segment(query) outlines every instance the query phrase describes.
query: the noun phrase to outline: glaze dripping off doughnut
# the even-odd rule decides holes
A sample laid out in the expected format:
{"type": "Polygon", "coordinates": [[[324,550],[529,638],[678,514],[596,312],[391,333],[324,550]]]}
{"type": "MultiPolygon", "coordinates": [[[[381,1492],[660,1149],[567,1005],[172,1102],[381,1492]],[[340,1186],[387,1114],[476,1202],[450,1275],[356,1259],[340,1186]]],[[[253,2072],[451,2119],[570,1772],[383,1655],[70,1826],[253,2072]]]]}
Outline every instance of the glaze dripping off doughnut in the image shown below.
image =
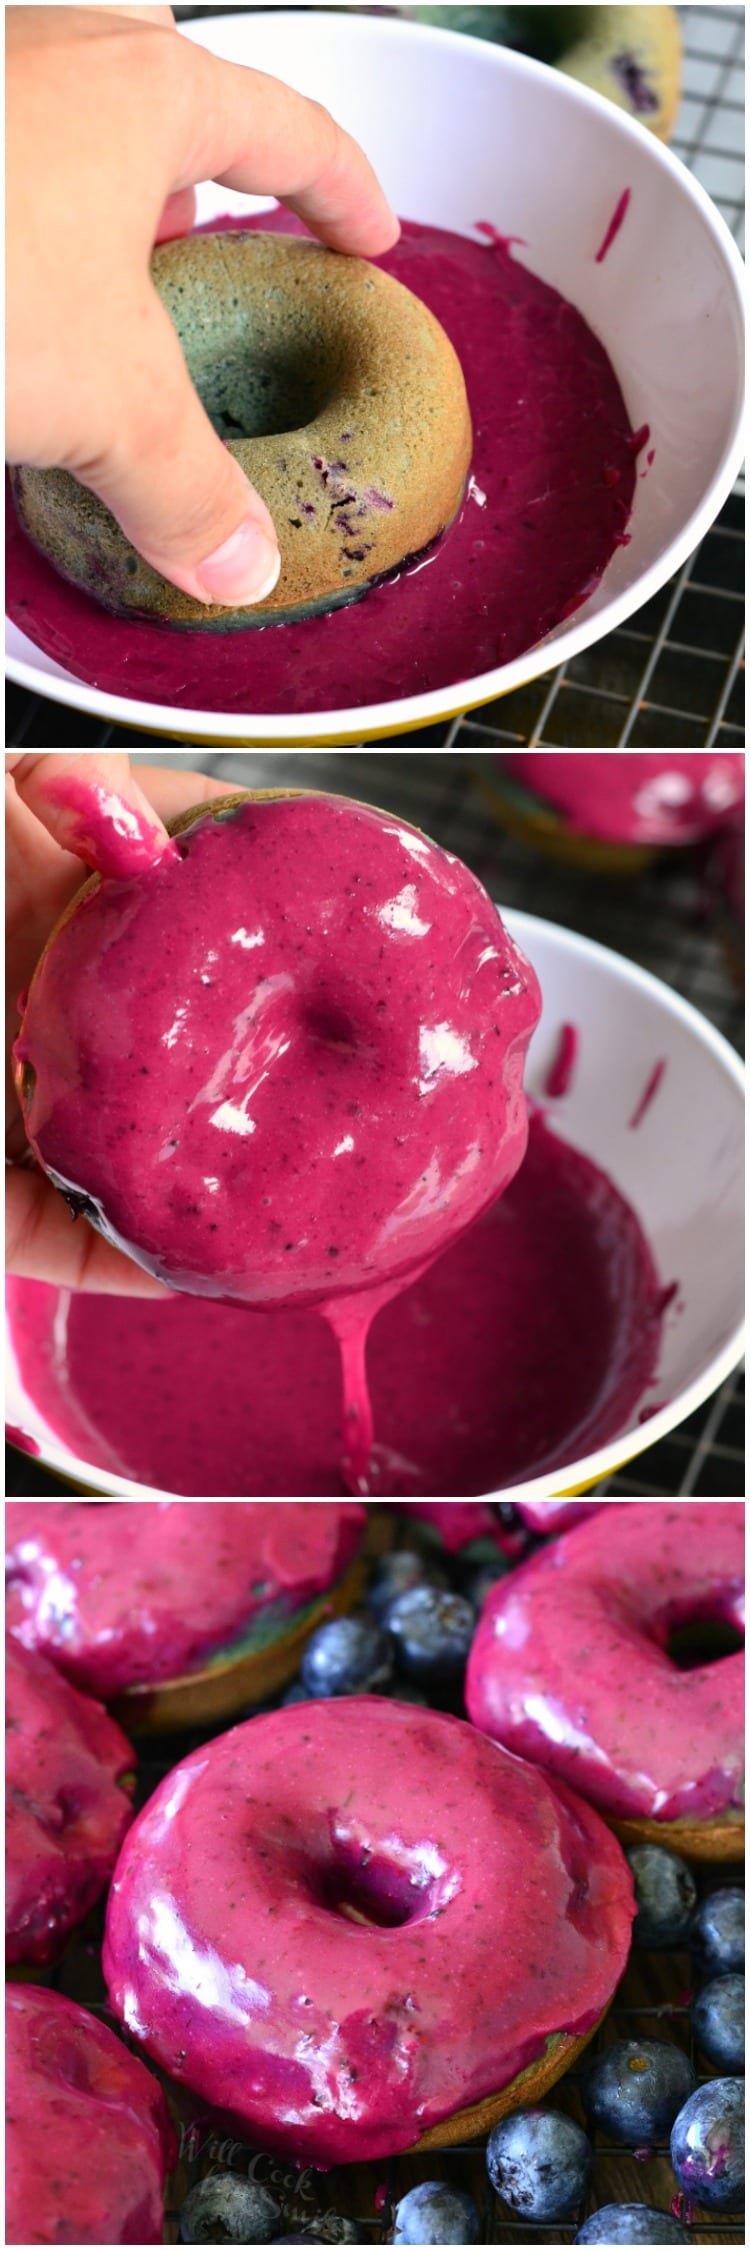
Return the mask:
{"type": "Polygon", "coordinates": [[[412,2146],[430,2132],[446,2141],[528,2098],[562,2071],[599,2020],[626,1963],[633,1907],[631,1877],[619,1845],[589,1808],[537,1770],[508,1757],[464,1722],[373,1696],[288,1707],[245,1723],[189,1756],[167,1777],[138,1819],[120,1859],[108,1911],[103,1965],[116,2014],[149,2054],[263,2146],[321,2165],[380,2156],[412,2146]]]}
{"type": "Polygon", "coordinates": [[[701,1636],[724,1627],[735,1642],[744,1629],[744,1550],[742,1505],[686,1503],[608,1505],[504,1578],[487,1599],[470,1655],[466,1683],[467,1710],[474,1724],[521,1757],[530,1758],[586,1796],[629,1839],[661,1840],[698,1857],[742,1857],[744,1833],[742,1806],[744,1659],[740,1650],[709,1660],[712,1652],[701,1636]]]}
{"type": "Polygon", "coordinates": [[[461,366],[448,336],[424,303],[379,267],[300,238],[245,231],[191,236],[159,246],[152,258],[152,278],[178,335],[192,380],[215,427],[272,513],[281,552],[281,575],[267,599],[248,608],[205,606],[168,582],[135,551],[103,503],[65,471],[18,468],[12,477],[17,511],[28,535],[62,574],[110,611],[197,629],[252,628],[298,620],[358,599],[370,584],[414,559],[450,525],[461,503],[471,454],[472,430],[461,366]]]}

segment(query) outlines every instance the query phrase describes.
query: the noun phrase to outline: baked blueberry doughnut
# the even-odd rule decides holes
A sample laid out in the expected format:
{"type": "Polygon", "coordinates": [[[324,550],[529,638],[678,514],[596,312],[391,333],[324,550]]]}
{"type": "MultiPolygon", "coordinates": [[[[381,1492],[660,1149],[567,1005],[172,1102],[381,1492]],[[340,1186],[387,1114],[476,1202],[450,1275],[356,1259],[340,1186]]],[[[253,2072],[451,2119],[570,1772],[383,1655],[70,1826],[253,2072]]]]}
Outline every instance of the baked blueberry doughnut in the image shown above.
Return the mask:
{"type": "Polygon", "coordinates": [[[20,467],[12,473],[16,508],[27,534],[62,574],[115,614],[149,616],[194,630],[248,629],[298,620],[358,599],[377,580],[423,552],[450,525],[461,503],[471,454],[472,426],[460,364],[446,333],[423,302],[379,267],[297,237],[247,231],[195,235],[161,245],[152,256],[152,276],[208,415],[272,514],[280,547],[282,572],[267,598],[250,607],[206,606],[172,585],[139,556],[97,497],[65,471],[20,467]]]}
{"type": "Polygon", "coordinates": [[[531,1759],[587,1797],[627,1842],[659,1842],[699,1859],[741,1859],[744,1847],[743,1778],[744,1655],[744,1553],[742,1504],[684,1502],[676,1504],[605,1504],[588,1520],[538,1552],[489,1592],[469,1658],[465,1698],[472,1723],[521,1757],[531,1759]]]}
{"type": "Polygon", "coordinates": [[[8,1623],[25,1647],[41,1651],[78,1687],[113,1704],[129,1731],[177,1728],[216,1720],[277,1691],[295,1674],[306,1639],[318,1624],[351,1605],[359,1583],[358,1554],[366,1517],[359,1503],[107,1502],[23,1502],[6,1507],[8,1623]]]}
{"type": "Polygon", "coordinates": [[[120,1856],[107,1919],[103,1966],[115,2012],[146,2052],[263,2147],[321,2166],[447,2143],[481,2132],[509,2109],[537,2098],[580,2052],[600,2019],[626,1963],[633,1910],[632,1878],[619,1845],[590,1807],[536,1769],[510,1757],[460,1719],[366,1695],[290,1706],[246,1722],[185,1759],[163,1782],[135,1824],[120,1856]]]}
{"type": "Polygon", "coordinates": [[[658,852],[687,848],[719,834],[742,806],[744,795],[744,757],[738,753],[610,753],[499,753],[482,766],[482,786],[506,828],[552,857],[604,873],[635,873],[651,863],[658,852]]]}
{"type": "Polygon", "coordinates": [[[6,2241],[11,2245],[84,2244],[162,2244],[164,2225],[163,2191],[166,2175],[175,2160],[176,2146],[164,2096],[155,2078],[104,2023],[60,1993],[28,1985],[9,1988],[6,1993],[6,2069],[8,2088],[6,2139],[6,2241]]]}
{"type": "Polygon", "coordinates": [[[15,1636],[6,1633],[6,1962],[53,1962],[67,1934],[97,1900],[110,1877],[124,1833],[133,1815],[127,1784],[134,1779],[135,1752],[101,1704],[78,1692],[42,1655],[23,1647],[15,1636]]]}

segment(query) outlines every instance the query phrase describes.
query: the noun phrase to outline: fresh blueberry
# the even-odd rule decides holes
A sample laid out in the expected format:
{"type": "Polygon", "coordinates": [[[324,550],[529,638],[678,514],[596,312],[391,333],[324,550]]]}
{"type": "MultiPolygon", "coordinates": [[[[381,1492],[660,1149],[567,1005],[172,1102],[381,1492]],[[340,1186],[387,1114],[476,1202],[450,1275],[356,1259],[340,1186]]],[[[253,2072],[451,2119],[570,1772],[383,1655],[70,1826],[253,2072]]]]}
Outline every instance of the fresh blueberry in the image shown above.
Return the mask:
{"type": "Polygon", "coordinates": [[[448,1581],[439,1564],[424,1554],[411,1549],[401,1549],[385,1555],[376,1563],[366,1598],[368,1608],[378,1624],[384,1625],[391,1605],[400,1595],[416,1586],[428,1583],[445,1588],[448,1581]]]}
{"type": "Polygon", "coordinates": [[[687,2055],[677,2046],[654,2040],[618,2039],[603,2050],[586,2072],[582,2086],[582,2097],[588,2121],[634,2149],[663,2139],[696,2083],[695,2071],[687,2055]]]}
{"type": "Polygon", "coordinates": [[[703,1987],[693,1999],[690,2011],[692,2025],[699,2047],[712,2063],[727,2073],[743,2073],[745,2052],[744,2031],[745,2009],[745,1975],[733,1973],[712,1980],[703,1987]]]}
{"type": "Polygon", "coordinates": [[[510,1559],[490,1540],[474,1541],[458,1559],[462,1592],[477,1614],[481,1611],[486,1597],[502,1577],[506,1576],[512,1566],[510,1559]]]}
{"type": "Polygon", "coordinates": [[[357,1614],[334,1619],[320,1627],[308,1641],[302,1661],[300,1677],[302,1686],[311,1698],[327,1698],[373,1692],[388,1686],[392,1675],[393,1659],[388,1638],[371,1619],[357,1614]]]}
{"type": "Polygon", "coordinates": [[[395,2210],[394,2243],[407,2245],[478,2244],[483,2239],[477,2206],[469,2194],[442,2181],[427,2181],[410,2190],[398,2203],[395,2210]]]}
{"type": "Polygon", "coordinates": [[[670,2144],[671,2161],[679,2186],[692,2202],[714,2211],[741,2211],[744,2201],[744,2082],[733,2078],[722,2078],[700,2085],[680,2111],[673,2126],[670,2144]]]}
{"type": "Polygon", "coordinates": [[[625,1853],[633,1874],[638,1912],[633,1928],[633,1941],[636,1946],[649,1949],[686,1943],[698,1892],[689,1867],[676,1854],[657,1845],[646,1844],[633,1847],[625,1853]]]}
{"type": "Polygon", "coordinates": [[[398,1667],[413,1678],[434,1685],[458,1679],[463,1674],[476,1625],[475,1613],[470,1603],[461,1596],[427,1585],[420,1585],[407,1590],[392,1603],[388,1613],[388,1630],[394,1642],[398,1667]]]}
{"type": "Polygon", "coordinates": [[[622,2243],[669,2244],[687,2244],[691,2239],[687,2229],[669,2213],[647,2206],[635,2204],[603,2206],[586,2221],[575,2237],[576,2243],[616,2245],[622,2243]]]}
{"type": "Polygon", "coordinates": [[[291,1706],[311,1699],[309,1690],[304,1687],[300,1679],[296,1679],[285,1689],[280,1699],[281,1707],[291,1706]]]}
{"type": "Polygon", "coordinates": [[[745,1969],[745,1898],[743,1888],[725,1887],[708,1894],[700,1902],[693,1921],[691,1940],[706,1969],[718,1975],[745,1969]]]}
{"type": "Polygon", "coordinates": [[[514,2211],[537,2223],[563,2221],[583,2202],[594,2162],[591,2145],[581,2126],[563,2112],[531,2108],[514,2113],[498,2123],[490,2133],[486,2153],[487,2168],[492,2187],[514,2211]]]}
{"type": "Polygon", "coordinates": [[[198,2244],[267,2244],[273,2242],[280,2217],[280,2207],[270,2192],[254,2180],[227,2173],[208,2174],[190,2190],[179,2213],[180,2241],[198,2244]]]}

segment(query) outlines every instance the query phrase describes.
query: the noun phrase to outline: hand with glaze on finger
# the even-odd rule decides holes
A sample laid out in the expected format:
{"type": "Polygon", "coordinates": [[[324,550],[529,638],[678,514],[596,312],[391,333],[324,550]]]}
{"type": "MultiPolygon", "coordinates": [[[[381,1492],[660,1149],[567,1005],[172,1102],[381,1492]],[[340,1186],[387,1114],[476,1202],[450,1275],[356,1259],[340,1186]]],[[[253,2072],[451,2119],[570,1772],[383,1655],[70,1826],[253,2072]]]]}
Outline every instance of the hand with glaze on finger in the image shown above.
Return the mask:
{"type": "Polygon", "coordinates": [[[12,1274],[76,1289],[162,1297],[168,1294],[162,1285],[83,1222],[73,1223],[62,1197],[31,1156],[15,1091],[10,1050],[19,1030],[18,998],[28,986],[44,946],[61,914],[91,870],[110,876],[133,871],[140,854],[144,867],[172,848],[164,823],[212,796],[226,793],[226,784],[177,768],[140,768],[137,782],[126,755],[52,753],[36,757],[12,753],[6,756],[6,1037],[7,1041],[6,1166],[6,1266],[12,1274]]]}
{"type": "Polygon", "coordinates": [[[7,455],[12,463],[68,470],[106,505],[136,550],[171,583],[203,603],[250,605],[271,593],[281,567],[274,525],[267,508],[215,431],[191,382],[177,337],[149,276],[153,244],[191,230],[195,184],[209,178],[240,192],[276,195],[328,247],[375,258],[397,240],[398,224],[363,152],[324,109],[266,74],[218,59],[177,32],[170,7],[12,7],[7,12],[7,455]]]}

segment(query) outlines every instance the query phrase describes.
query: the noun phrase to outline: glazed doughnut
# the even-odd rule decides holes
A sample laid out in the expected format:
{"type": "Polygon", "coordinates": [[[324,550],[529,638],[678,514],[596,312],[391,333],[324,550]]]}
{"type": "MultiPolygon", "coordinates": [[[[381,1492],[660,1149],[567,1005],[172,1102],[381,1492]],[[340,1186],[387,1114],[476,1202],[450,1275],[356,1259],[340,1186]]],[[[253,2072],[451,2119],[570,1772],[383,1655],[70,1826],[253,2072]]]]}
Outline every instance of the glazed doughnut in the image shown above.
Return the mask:
{"type": "Polygon", "coordinates": [[[518,1169],[528,1141],[522,1065],[540,1005],[536,979],[473,873],[399,819],[342,798],[278,792],[216,799],[172,824],[180,849],[131,881],[89,880],[53,932],[31,981],[16,1049],[19,1092],[30,1142],[57,1185],[113,1241],[167,1283],[194,1293],[256,1304],[317,1303],[412,1276],[494,1201],[518,1169]]]}
{"type": "Polygon", "coordinates": [[[599,1504],[574,1501],[552,1501],[517,1503],[517,1512],[527,1527],[537,1533],[548,1534],[569,1529],[577,1522],[589,1515],[597,1512],[599,1504]]]}
{"type": "Polygon", "coordinates": [[[445,2142],[479,2130],[552,2083],[591,2035],[626,1964],[633,1907],[631,1877],[619,1845],[588,1807],[533,1768],[507,1758],[463,1721],[374,1696],[288,1707],[247,1722],[186,1758],[159,1787],[126,1840],[110,1895],[103,1962],[114,2011],[151,2056],[265,2148],[289,2153],[296,2162],[329,2165],[445,2142]]]}
{"type": "Polygon", "coordinates": [[[743,1510],[741,1504],[605,1505],[592,1518],[541,1550],[490,1592],[468,1660],[466,1703],[473,1724],[523,1758],[531,1759],[590,1799],[628,1841],[659,1841],[698,1858],[738,1858],[743,1851],[742,1768],[744,1658],[739,1651],[681,1670],[676,1634],[718,1625],[738,1635],[744,1628],[743,1510]]]}
{"type": "Polygon", "coordinates": [[[482,771],[483,784],[506,826],[525,840],[562,859],[617,873],[646,866],[656,851],[688,847],[718,834],[742,805],[744,794],[744,759],[741,753],[497,753],[482,771]]]}
{"type": "Polygon", "coordinates": [[[100,1704],[80,1694],[40,1655],[26,1649],[9,1633],[6,1637],[6,1961],[45,1963],[55,1959],[70,1928],[87,1913],[107,1884],[133,1810],[124,1784],[134,1777],[135,1755],[128,1741],[100,1704]]]}
{"type": "Polygon", "coordinates": [[[6,2067],[9,2096],[6,2147],[6,2241],[13,2245],[62,2244],[161,2244],[164,2236],[163,2188],[177,2151],[164,2097],[156,2079],[102,2022],[60,1993],[27,1985],[6,1991],[6,2067]]]}
{"type": "Polygon", "coordinates": [[[449,526],[461,503],[471,455],[472,431],[463,377],[454,349],[432,312],[404,286],[378,267],[296,237],[245,232],[197,235],[163,244],[152,256],[152,278],[178,335],[192,379],[216,429],[272,512],[281,552],[281,576],[266,599],[248,608],[206,607],[161,577],[135,550],[97,497],[65,471],[17,468],[12,476],[17,511],[28,535],[62,574],[115,614],[149,616],[195,630],[257,627],[296,620],[357,600],[377,580],[418,555],[449,526]]]}
{"type": "Polygon", "coordinates": [[[273,1693],[293,1676],[310,1631],[354,1600],[365,1513],[358,1503],[139,1502],[23,1502],[7,1505],[8,1623],[26,1648],[41,1649],[76,1686],[111,1701],[131,1731],[208,1722],[273,1693]]]}

